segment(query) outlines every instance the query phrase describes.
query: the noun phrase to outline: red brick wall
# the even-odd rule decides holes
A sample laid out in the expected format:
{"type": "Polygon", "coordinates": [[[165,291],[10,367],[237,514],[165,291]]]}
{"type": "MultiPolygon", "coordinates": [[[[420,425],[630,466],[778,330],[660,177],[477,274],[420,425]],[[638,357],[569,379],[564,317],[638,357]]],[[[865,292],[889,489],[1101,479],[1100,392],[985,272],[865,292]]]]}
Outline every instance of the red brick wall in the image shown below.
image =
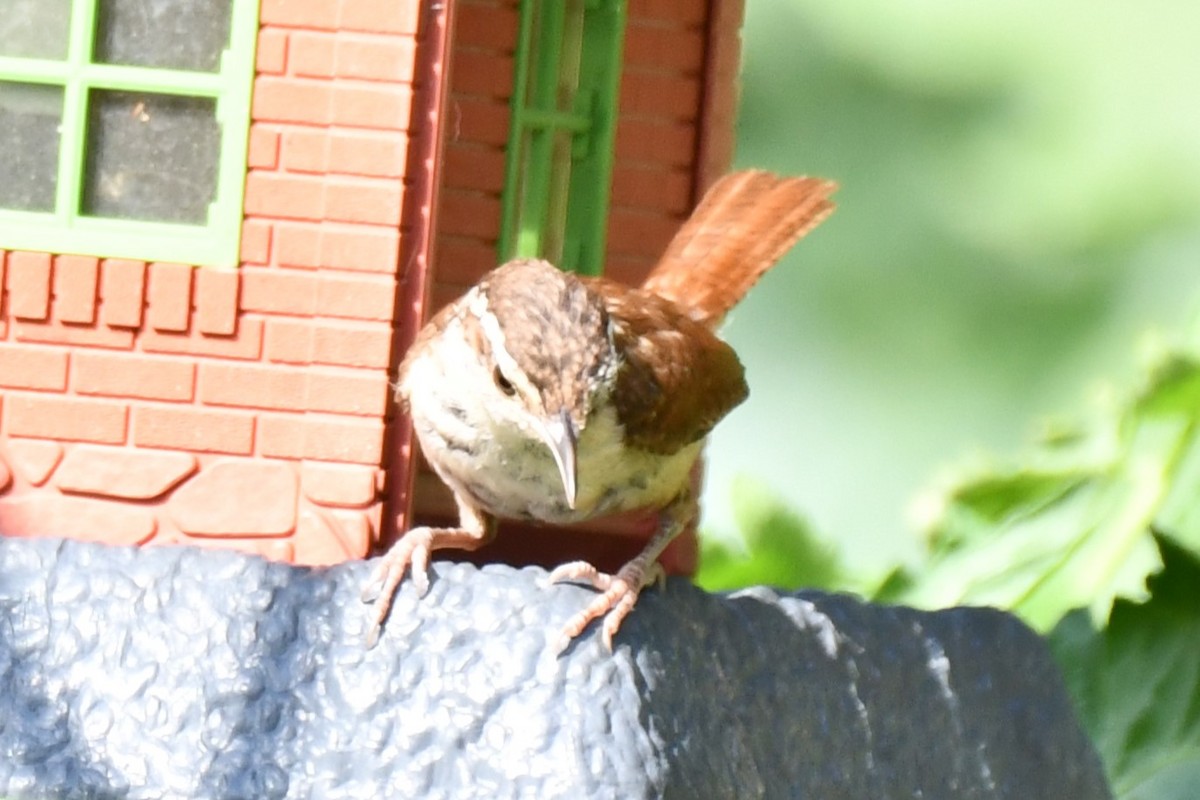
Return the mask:
{"type": "Polygon", "coordinates": [[[704,190],[732,167],[735,149],[735,129],[740,91],[741,33],[744,16],[744,0],[719,0],[711,4],[711,10],[707,21],[704,69],[705,79],[698,123],[699,128],[696,173],[697,189],[704,190]]]}
{"type": "Polygon", "coordinates": [[[122,543],[173,542],[228,544],[303,563],[326,563],[364,555],[380,529],[397,294],[419,0],[263,0],[252,117],[241,269],[222,271],[185,265],[0,251],[0,534],[65,535],[122,543]]]}
{"type": "Polygon", "coordinates": [[[630,0],[620,93],[620,113],[617,131],[612,204],[609,222],[606,274],[629,283],[640,283],[689,212],[697,194],[698,123],[701,116],[704,85],[705,49],[709,4],[706,0],[630,0]]]}
{"type": "MultiPolygon", "coordinates": [[[[606,267],[608,275],[633,283],[640,282],[709,182],[728,168],[732,153],[733,104],[742,0],[629,0],[606,267]],[[700,135],[701,123],[713,128],[711,134],[700,135]],[[709,52],[720,53],[720,61],[710,61],[709,52]]],[[[455,298],[495,264],[495,249],[499,228],[514,49],[518,21],[517,0],[459,0],[451,65],[444,186],[438,231],[434,307],[455,298]]]]}

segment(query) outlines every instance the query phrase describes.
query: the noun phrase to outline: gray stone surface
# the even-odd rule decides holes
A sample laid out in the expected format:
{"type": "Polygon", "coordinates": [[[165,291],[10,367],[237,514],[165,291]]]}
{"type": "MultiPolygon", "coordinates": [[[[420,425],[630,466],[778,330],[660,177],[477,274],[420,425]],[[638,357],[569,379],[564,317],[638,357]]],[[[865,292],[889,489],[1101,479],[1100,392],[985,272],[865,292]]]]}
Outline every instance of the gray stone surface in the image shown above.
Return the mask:
{"type": "Polygon", "coordinates": [[[850,598],[812,593],[781,595],[763,588],[726,596],[708,595],[679,580],[645,595],[608,655],[593,629],[558,658],[548,651],[561,625],[591,594],[585,587],[543,587],[541,570],[435,564],[431,592],[419,601],[406,585],[377,648],[363,649],[368,614],[357,597],[369,565],[357,563],[321,570],[291,567],[233,553],[168,547],[139,550],[46,540],[0,540],[0,796],[106,798],[776,798],[1107,798],[1100,765],[1069,707],[1059,676],[1042,642],[1012,617],[990,610],[958,609],[935,613],[867,605],[850,598]]]}

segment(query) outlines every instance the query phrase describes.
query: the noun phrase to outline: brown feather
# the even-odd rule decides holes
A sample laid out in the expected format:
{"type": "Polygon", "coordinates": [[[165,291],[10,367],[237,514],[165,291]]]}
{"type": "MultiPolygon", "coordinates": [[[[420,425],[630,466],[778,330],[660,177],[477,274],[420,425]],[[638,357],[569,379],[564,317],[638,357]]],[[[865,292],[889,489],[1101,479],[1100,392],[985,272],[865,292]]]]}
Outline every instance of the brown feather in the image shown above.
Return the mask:
{"type": "Polygon", "coordinates": [[[662,454],[671,454],[705,436],[721,418],[746,398],[748,391],[741,364],[732,348],[703,326],[689,318],[667,299],[600,278],[583,278],[584,282],[604,299],[612,326],[614,342],[624,361],[618,373],[613,399],[629,445],[662,454]]]}
{"type": "Polygon", "coordinates": [[[804,177],[781,177],[756,169],[727,174],[713,185],[676,236],[641,288],[670,300],[695,321],[709,328],[716,327],[726,314],[795,243],[833,211],[834,205],[828,198],[837,185],[821,179],[804,177]]]}

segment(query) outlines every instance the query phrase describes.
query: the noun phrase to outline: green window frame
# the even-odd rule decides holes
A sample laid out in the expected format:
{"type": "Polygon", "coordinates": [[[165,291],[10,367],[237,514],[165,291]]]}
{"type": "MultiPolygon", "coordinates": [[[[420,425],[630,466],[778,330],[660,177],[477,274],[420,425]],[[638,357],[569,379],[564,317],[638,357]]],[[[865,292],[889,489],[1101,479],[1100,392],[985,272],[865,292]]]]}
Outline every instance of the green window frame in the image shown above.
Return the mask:
{"type": "Polygon", "coordinates": [[[498,256],[501,262],[514,257],[541,257],[566,270],[596,275],[602,271],[611,185],[622,51],[626,19],[626,0],[522,0],[514,69],[514,76],[498,256]]]}
{"type": "Polygon", "coordinates": [[[53,208],[33,210],[0,207],[0,248],[172,262],[221,267],[238,266],[255,53],[260,0],[230,0],[229,38],[213,71],[103,62],[98,54],[101,45],[98,21],[100,0],[58,0],[69,5],[64,58],[3,54],[21,51],[18,43],[0,41],[0,111],[22,108],[41,86],[44,106],[48,88],[60,90],[62,99],[53,192],[53,208]],[[144,98],[163,104],[186,104],[196,99],[210,100],[216,135],[212,198],[193,221],[159,221],[129,216],[103,216],[85,211],[85,193],[98,191],[87,186],[88,151],[94,132],[88,127],[101,113],[92,98],[144,98]]]}

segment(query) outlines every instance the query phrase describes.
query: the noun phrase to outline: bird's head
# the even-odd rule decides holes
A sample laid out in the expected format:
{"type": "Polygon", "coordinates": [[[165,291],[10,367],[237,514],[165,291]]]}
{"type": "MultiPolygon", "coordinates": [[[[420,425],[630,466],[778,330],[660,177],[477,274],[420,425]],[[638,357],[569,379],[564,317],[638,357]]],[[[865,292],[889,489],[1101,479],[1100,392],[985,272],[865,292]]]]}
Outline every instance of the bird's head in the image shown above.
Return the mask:
{"type": "Polygon", "coordinates": [[[602,298],[573,275],[562,272],[543,260],[514,260],[492,271],[475,288],[466,306],[478,339],[475,347],[491,377],[487,406],[494,417],[508,421],[549,448],[558,469],[568,507],[574,508],[578,489],[576,448],[596,398],[610,385],[616,362],[608,318],[602,298]]]}

